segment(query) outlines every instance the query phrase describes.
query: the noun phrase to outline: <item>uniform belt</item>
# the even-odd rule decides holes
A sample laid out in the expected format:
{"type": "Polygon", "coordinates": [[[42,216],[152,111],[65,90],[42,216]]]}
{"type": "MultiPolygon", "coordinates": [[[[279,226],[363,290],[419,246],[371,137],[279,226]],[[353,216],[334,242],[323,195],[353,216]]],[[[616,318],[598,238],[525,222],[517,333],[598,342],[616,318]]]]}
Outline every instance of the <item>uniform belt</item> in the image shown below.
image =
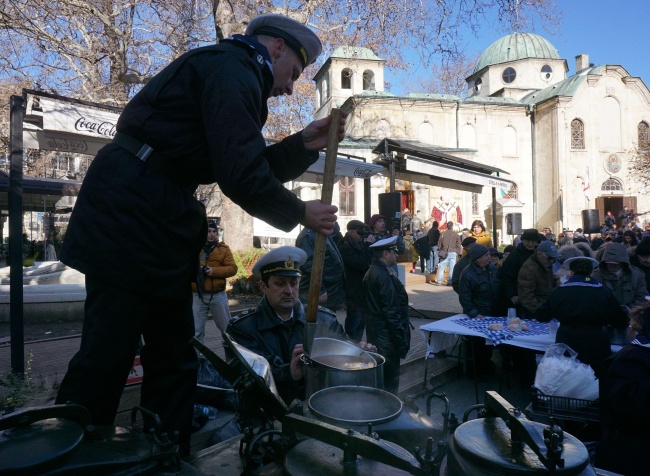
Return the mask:
{"type": "Polygon", "coordinates": [[[141,161],[146,162],[148,158],[155,150],[147,144],[124,133],[118,132],[113,138],[112,142],[128,151],[140,159],[141,161]]]}

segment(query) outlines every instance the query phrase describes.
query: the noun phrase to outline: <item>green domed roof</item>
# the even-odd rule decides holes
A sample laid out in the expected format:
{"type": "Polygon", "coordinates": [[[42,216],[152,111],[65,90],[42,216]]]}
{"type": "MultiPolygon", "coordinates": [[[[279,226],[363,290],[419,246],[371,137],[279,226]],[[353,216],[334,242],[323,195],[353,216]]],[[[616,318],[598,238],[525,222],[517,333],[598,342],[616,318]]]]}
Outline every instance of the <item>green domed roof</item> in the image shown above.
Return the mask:
{"type": "Polygon", "coordinates": [[[513,61],[528,58],[561,59],[557,50],[549,41],[538,35],[527,33],[513,33],[498,40],[491,44],[480,57],[474,70],[476,72],[490,65],[513,61]]]}
{"type": "Polygon", "coordinates": [[[364,47],[348,46],[341,46],[334,51],[330,57],[334,58],[355,59],[373,60],[377,61],[382,61],[381,58],[377,57],[372,50],[364,47]]]}

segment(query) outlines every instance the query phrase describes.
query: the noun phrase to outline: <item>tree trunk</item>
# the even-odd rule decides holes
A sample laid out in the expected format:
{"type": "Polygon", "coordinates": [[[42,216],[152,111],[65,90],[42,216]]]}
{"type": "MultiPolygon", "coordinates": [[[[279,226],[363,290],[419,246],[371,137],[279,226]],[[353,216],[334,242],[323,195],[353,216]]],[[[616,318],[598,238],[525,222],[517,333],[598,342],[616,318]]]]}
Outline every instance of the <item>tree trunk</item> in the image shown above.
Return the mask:
{"type": "Polygon", "coordinates": [[[226,197],[222,195],[222,203],[221,226],[224,231],[224,236],[223,241],[233,250],[245,250],[253,247],[253,218],[240,207],[226,197]]]}

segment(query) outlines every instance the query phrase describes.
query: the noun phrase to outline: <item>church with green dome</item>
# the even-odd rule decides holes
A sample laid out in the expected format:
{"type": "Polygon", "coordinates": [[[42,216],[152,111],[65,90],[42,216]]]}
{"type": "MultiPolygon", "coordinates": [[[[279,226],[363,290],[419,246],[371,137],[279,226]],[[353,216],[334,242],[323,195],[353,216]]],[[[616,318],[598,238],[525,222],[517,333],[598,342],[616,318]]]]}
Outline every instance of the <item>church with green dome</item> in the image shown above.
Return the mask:
{"type": "Polygon", "coordinates": [[[583,227],[588,214],[591,227],[596,216],[602,224],[607,210],[616,215],[625,205],[638,212],[641,226],[650,222],[650,199],[641,183],[629,169],[630,159],[640,147],[650,147],[650,92],[641,78],[630,76],[622,65],[592,64],[587,53],[579,51],[570,64],[547,39],[532,33],[513,33],[497,40],[482,53],[467,81],[467,96],[412,92],[401,97],[384,90],[384,61],[367,48],[342,46],[335,51],[314,76],[317,90],[316,118],[325,117],[333,107],[351,107],[345,139],[338,151],[386,166],[385,173],[367,180],[343,178],[338,182],[339,214],[342,229],[347,219],[362,219],[369,197],[373,214],[378,211],[378,195],[392,190],[402,192],[402,208],[419,211],[429,221],[444,219],[452,212],[458,229],[467,228],[476,218],[484,221],[490,234],[498,237],[499,243],[510,243],[514,237],[508,222],[515,213],[521,215],[523,228],[552,228],[554,233],[583,227]]]}

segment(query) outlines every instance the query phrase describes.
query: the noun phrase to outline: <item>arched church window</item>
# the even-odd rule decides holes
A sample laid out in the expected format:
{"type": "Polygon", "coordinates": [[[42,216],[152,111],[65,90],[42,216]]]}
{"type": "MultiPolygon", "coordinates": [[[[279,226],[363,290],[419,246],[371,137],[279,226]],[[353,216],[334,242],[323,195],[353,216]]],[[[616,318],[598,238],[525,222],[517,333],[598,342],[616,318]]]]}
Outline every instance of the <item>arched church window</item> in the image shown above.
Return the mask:
{"type": "Polygon", "coordinates": [[[650,126],[645,122],[643,121],[638,124],[638,149],[646,149],[650,148],[650,126]]]}
{"type": "Polygon", "coordinates": [[[553,71],[550,65],[543,65],[541,69],[541,79],[546,82],[548,82],[552,79],[553,75],[553,71]]]}
{"type": "Polygon", "coordinates": [[[339,180],[339,208],[338,215],[345,216],[355,215],[355,179],[350,177],[344,177],[339,180]]]}
{"type": "Polygon", "coordinates": [[[365,70],[363,74],[363,90],[370,90],[374,91],[375,89],[375,77],[374,72],[373,72],[369,70],[365,70]]]}
{"type": "Polygon", "coordinates": [[[571,123],[571,149],[585,149],[584,130],[584,125],[582,121],[578,119],[574,119],[571,123]]]}
{"type": "Polygon", "coordinates": [[[513,82],[515,82],[514,81],[516,77],[516,73],[515,69],[511,67],[507,67],[503,72],[502,74],[502,78],[505,83],[509,84],[513,82]]]}
{"type": "Polygon", "coordinates": [[[474,91],[477,93],[479,93],[481,89],[482,85],[482,80],[481,78],[477,78],[474,83],[474,91]]]}
{"type": "Polygon", "coordinates": [[[619,179],[614,178],[610,178],[603,182],[603,183],[601,187],[601,191],[606,192],[615,192],[613,191],[622,192],[623,190],[622,184],[619,179]]]}
{"type": "Polygon", "coordinates": [[[344,89],[351,89],[352,81],[352,72],[350,69],[346,68],[341,73],[341,88],[344,89]]]}

